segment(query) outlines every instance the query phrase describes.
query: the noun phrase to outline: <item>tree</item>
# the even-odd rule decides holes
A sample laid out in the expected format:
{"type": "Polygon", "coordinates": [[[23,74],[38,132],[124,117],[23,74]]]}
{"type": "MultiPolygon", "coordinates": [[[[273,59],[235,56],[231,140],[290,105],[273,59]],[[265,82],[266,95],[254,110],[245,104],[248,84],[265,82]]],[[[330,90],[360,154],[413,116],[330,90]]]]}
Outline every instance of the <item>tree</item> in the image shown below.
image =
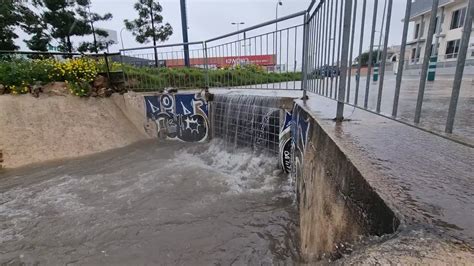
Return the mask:
{"type": "MultiPolygon", "coordinates": [[[[47,23],[43,19],[41,14],[37,14],[27,7],[25,6],[20,6],[19,10],[22,15],[21,27],[23,31],[33,36],[28,40],[24,40],[28,47],[30,49],[34,51],[48,51],[47,47],[51,39],[51,37],[46,33],[47,29],[47,23]]],[[[38,3],[34,1],[33,5],[38,5],[38,3]]]]}
{"type": "Polygon", "coordinates": [[[101,21],[105,21],[109,20],[113,17],[111,13],[107,13],[102,16],[96,13],[92,13],[90,10],[91,2],[90,0],[77,0],[79,7],[77,8],[77,12],[82,19],[89,25],[89,29],[87,34],[93,34],[93,42],[82,42],[78,49],[80,52],[84,52],[88,51],[96,53],[107,48],[107,46],[114,43],[111,41],[99,41],[97,36],[106,38],[109,35],[106,31],[95,28],[95,23],[101,21]]]}
{"type": "MultiPolygon", "coordinates": [[[[370,53],[369,51],[362,53],[360,57],[361,59],[361,65],[364,66],[368,66],[369,61],[369,57],[370,53]]],[[[381,58],[381,54],[382,52],[378,50],[374,50],[373,52],[372,50],[372,67],[377,61],[377,53],[379,53],[379,58],[381,58]]],[[[358,64],[359,62],[359,57],[356,57],[355,60],[358,64]]]]}
{"type": "Polygon", "coordinates": [[[60,50],[71,53],[73,52],[73,45],[71,39],[72,36],[82,36],[87,35],[90,31],[90,27],[87,22],[76,17],[76,13],[74,12],[74,8],[83,6],[82,1],[56,0],[42,0],[41,4],[45,9],[43,15],[44,21],[49,25],[52,38],[59,40],[60,44],[60,50]]]}
{"type": "Polygon", "coordinates": [[[18,12],[18,8],[20,4],[19,1],[7,0],[3,0],[5,1],[0,1],[0,50],[15,50],[19,47],[14,44],[14,39],[18,38],[18,35],[14,32],[15,28],[20,24],[21,16],[18,12]]]}
{"type": "MultiPolygon", "coordinates": [[[[135,38],[137,42],[142,43],[148,43],[152,38],[153,44],[155,47],[157,41],[166,41],[173,33],[173,29],[169,23],[163,24],[163,18],[160,14],[163,10],[161,5],[157,2],[153,0],[138,0],[138,2],[133,6],[138,13],[139,17],[133,21],[125,20],[124,21],[127,30],[131,31],[135,38]]],[[[155,56],[155,65],[158,66],[158,60],[156,47],[154,48],[155,56]]]]}

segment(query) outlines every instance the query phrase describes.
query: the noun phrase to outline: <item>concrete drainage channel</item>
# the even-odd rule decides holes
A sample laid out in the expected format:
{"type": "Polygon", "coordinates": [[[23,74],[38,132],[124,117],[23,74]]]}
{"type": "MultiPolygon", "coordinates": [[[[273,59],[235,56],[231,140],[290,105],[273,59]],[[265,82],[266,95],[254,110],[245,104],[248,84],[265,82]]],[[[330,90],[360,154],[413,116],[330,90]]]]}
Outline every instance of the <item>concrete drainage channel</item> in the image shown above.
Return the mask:
{"type": "MultiPolygon", "coordinates": [[[[401,222],[337,143],[305,108],[291,97],[244,95],[224,92],[212,95],[199,93],[147,94],[129,93],[111,98],[124,114],[113,113],[118,119],[122,114],[141,132],[153,139],[119,149],[77,159],[5,171],[0,183],[0,219],[0,263],[29,263],[62,264],[66,263],[105,264],[159,263],[172,264],[210,264],[218,261],[224,264],[236,262],[243,264],[268,264],[330,261],[368,262],[363,256],[367,242],[397,241],[401,222]],[[362,250],[357,260],[350,260],[355,249],[362,250]],[[59,227],[61,233],[54,237],[55,245],[51,245],[51,237],[59,227]]],[[[8,164],[12,157],[6,156],[4,161],[8,164]]],[[[388,244],[388,248],[400,246],[388,244]]]]}
{"type": "Polygon", "coordinates": [[[255,152],[265,152],[278,155],[280,168],[287,173],[293,182],[299,216],[299,231],[298,236],[302,261],[310,262],[324,259],[335,260],[350,252],[352,245],[360,240],[361,236],[379,236],[395,233],[400,223],[394,213],[364,179],[361,174],[334,142],[303,108],[293,102],[293,98],[247,95],[234,95],[218,94],[208,103],[198,94],[175,94],[171,99],[169,95],[146,96],[148,118],[156,122],[156,134],[168,138],[177,138],[187,141],[202,141],[208,138],[223,139],[226,150],[242,147],[250,148],[255,152]],[[198,138],[192,139],[179,132],[184,128],[195,128],[198,138]],[[174,113],[163,120],[161,114],[163,109],[169,107],[174,113]],[[203,129],[198,135],[197,127],[203,129]]]}

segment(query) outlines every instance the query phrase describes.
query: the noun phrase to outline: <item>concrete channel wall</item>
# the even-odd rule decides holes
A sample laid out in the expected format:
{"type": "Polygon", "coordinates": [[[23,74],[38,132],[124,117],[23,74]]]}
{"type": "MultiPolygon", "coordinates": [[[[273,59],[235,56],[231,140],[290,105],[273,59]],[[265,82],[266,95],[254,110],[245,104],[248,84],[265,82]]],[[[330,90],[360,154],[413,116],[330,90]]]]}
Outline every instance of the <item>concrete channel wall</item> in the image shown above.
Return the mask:
{"type": "Polygon", "coordinates": [[[296,104],[292,112],[293,159],[293,169],[296,182],[300,216],[300,226],[301,248],[302,254],[307,261],[319,260],[324,255],[335,254],[343,251],[345,243],[353,243],[362,235],[375,235],[379,236],[392,233],[398,228],[399,221],[391,210],[371,187],[351,161],[331,138],[306,111],[296,104]]]}

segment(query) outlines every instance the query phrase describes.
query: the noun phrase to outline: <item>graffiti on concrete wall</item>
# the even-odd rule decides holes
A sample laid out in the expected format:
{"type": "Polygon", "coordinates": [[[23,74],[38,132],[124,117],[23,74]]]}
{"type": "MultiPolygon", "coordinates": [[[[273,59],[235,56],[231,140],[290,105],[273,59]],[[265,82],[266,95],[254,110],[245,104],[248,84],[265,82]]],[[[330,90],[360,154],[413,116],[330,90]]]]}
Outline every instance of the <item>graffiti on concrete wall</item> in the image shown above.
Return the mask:
{"type": "Polygon", "coordinates": [[[280,162],[281,166],[286,173],[290,173],[292,165],[292,138],[291,134],[292,122],[292,113],[288,111],[284,110],[284,118],[283,116],[279,140],[279,146],[280,162]]]}
{"type": "Polygon", "coordinates": [[[149,132],[155,132],[159,138],[163,138],[183,141],[188,142],[201,142],[207,140],[209,133],[208,104],[199,94],[163,94],[154,96],[145,96],[146,113],[148,120],[155,128],[152,130],[145,128],[149,132]]]}
{"type": "Polygon", "coordinates": [[[298,176],[301,171],[301,166],[304,158],[304,154],[310,138],[310,127],[311,127],[309,115],[302,109],[297,105],[295,105],[292,114],[292,125],[291,133],[292,131],[293,151],[293,163],[295,171],[295,175],[298,176]]]}

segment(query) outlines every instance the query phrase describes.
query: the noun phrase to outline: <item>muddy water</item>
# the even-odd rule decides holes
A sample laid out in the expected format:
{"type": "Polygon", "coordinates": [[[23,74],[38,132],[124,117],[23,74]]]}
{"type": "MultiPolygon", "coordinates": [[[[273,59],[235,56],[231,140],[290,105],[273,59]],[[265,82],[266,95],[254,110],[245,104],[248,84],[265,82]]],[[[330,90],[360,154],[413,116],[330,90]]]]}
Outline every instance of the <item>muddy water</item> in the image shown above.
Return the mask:
{"type": "Polygon", "coordinates": [[[221,264],[225,265],[272,264],[291,264],[298,260],[296,233],[297,212],[291,185],[286,176],[277,171],[276,160],[270,156],[253,154],[244,150],[225,152],[218,143],[201,144],[166,143],[146,142],[125,148],[80,159],[14,170],[0,172],[0,263],[18,263],[54,265],[59,264],[88,264],[139,265],[147,264],[200,265],[221,264]]]}

